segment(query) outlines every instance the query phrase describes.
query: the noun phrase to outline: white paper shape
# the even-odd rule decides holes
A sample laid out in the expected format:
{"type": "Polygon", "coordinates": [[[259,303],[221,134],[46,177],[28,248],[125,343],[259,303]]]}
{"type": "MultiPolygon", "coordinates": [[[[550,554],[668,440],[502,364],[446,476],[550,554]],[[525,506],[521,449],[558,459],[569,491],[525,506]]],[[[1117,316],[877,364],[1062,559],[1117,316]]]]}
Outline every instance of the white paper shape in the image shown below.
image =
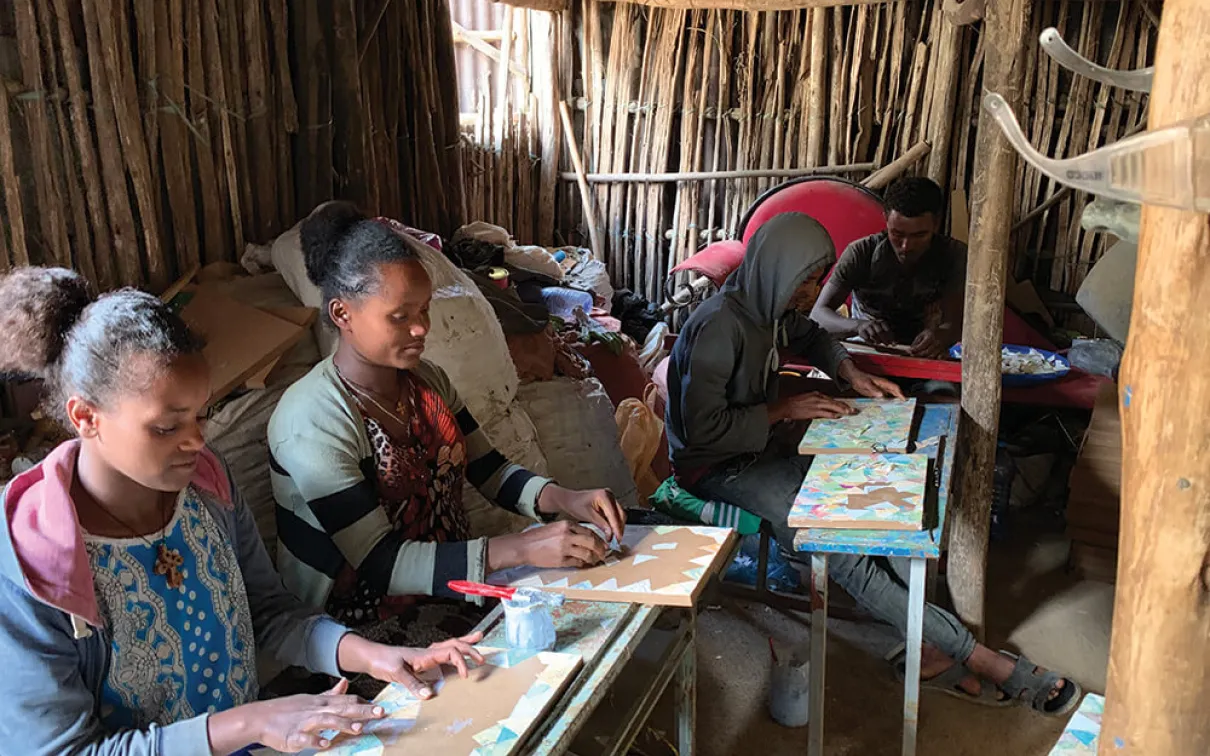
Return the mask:
{"type": "Polygon", "coordinates": [[[662,543],[653,544],[650,548],[655,551],[660,551],[675,550],[678,545],[676,542],[666,542],[662,543]]]}
{"type": "Polygon", "coordinates": [[[652,587],[649,579],[646,579],[620,588],[618,592],[637,593],[648,593],[652,592],[652,587]]]}

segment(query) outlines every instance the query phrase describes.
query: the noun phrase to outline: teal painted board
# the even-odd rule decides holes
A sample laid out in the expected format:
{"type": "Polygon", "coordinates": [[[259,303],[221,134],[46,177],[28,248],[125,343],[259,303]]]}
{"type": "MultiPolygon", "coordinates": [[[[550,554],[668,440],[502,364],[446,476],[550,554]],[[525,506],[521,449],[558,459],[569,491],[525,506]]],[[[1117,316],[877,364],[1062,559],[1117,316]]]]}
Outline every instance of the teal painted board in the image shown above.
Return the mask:
{"type": "MultiPolygon", "coordinates": [[[[552,650],[561,653],[577,654],[583,658],[585,665],[593,663],[621,628],[623,620],[633,613],[632,605],[622,603],[566,601],[563,605],[552,610],[552,617],[556,630],[556,644],[552,650]]],[[[492,626],[483,639],[482,645],[500,647],[507,646],[505,623],[501,621],[492,626]]]]}

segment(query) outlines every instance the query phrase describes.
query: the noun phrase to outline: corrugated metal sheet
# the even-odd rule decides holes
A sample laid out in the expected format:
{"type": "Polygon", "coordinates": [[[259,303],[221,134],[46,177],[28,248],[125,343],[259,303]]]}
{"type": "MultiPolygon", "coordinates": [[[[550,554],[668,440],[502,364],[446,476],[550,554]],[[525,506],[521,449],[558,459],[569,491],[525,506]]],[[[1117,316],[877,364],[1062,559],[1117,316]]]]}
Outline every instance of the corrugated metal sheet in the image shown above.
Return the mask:
{"type": "MultiPolygon", "coordinates": [[[[508,12],[513,14],[513,39],[510,52],[514,73],[511,83],[511,97],[513,113],[528,111],[530,94],[526,79],[533,69],[526,44],[533,14],[545,12],[529,10],[487,0],[449,0],[452,20],[468,31],[502,31],[508,12]]],[[[491,58],[465,44],[455,44],[455,52],[457,68],[460,112],[464,114],[477,112],[480,93],[487,87],[493,107],[497,106],[495,76],[497,64],[491,58]]],[[[500,49],[501,43],[498,38],[485,42],[495,49],[500,49]]]]}
{"type": "MultiPolygon", "coordinates": [[[[464,44],[458,44],[455,48],[458,82],[460,111],[464,113],[475,112],[477,105],[477,94],[484,83],[493,86],[495,63],[479,52],[464,44]]],[[[513,11],[511,7],[488,0],[449,0],[452,20],[467,30],[490,31],[503,29],[505,13],[513,11]]]]}

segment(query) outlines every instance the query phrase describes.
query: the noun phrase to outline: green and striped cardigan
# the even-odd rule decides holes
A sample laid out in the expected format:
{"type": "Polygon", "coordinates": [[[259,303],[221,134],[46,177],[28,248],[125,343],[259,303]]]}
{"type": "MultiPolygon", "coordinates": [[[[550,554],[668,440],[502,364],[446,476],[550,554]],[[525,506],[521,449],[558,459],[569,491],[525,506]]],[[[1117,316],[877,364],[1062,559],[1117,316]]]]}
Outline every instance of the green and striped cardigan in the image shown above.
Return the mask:
{"type": "MultiPolygon", "coordinates": [[[[485,577],[487,539],[444,543],[406,541],[394,530],[379,502],[373,450],[356,401],[339,377],[330,357],[325,359],[286,391],[268,425],[272,485],[277,505],[278,543],[277,566],[287,587],[301,599],[320,609],[326,605],[334,580],[347,561],[361,577],[387,595],[427,595],[460,598],[446,587],[450,579],[480,581],[485,577]]],[[[466,443],[467,477],[491,502],[537,520],[536,503],[540,492],[550,481],[508,461],[494,448],[457,393],[443,369],[422,361],[411,373],[434,389],[452,410],[466,443]]]]}

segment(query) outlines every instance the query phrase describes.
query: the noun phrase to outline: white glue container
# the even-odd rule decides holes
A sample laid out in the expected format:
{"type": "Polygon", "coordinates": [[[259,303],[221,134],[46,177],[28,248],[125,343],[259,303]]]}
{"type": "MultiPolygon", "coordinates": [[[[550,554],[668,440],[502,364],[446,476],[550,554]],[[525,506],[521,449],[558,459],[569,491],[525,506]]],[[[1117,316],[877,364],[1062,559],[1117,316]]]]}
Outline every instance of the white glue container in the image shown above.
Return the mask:
{"type": "Polygon", "coordinates": [[[770,648],[773,662],[768,697],[768,708],[773,720],[784,727],[799,728],[807,725],[809,718],[809,651],[805,648],[790,649],[774,648],[774,643],[770,640],[770,648]]]}
{"type": "Polygon", "coordinates": [[[556,632],[551,611],[552,607],[561,606],[564,599],[562,595],[522,588],[517,590],[513,598],[502,600],[505,620],[506,639],[510,648],[519,650],[544,651],[552,649],[556,642],[556,632]]]}

